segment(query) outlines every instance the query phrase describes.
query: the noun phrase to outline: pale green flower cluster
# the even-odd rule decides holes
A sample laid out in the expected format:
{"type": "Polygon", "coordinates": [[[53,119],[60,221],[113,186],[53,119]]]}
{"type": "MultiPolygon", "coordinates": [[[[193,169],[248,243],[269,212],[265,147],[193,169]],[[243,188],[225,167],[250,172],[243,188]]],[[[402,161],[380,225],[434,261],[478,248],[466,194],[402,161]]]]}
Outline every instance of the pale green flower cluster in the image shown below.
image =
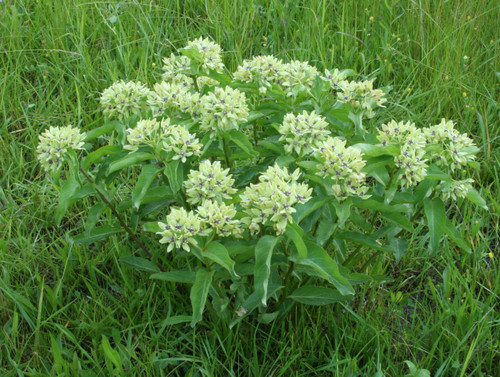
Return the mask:
{"type": "Polygon", "coordinates": [[[69,125],[64,127],[51,127],[39,136],[39,143],[37,147],[37,156],[43,168],[47,171],[56,171],[61,167],[64,155],[66,153],[71,150],[83,149],[85,133],[81,133],[79,129],[69,125]]]}
{"type": "Polygon", "coordinates": [[[214,230],[217,236],[226,237],[232,235],[238,238],[241,238],[241,234],[244,230],[240,226],[240,221],[233,219],[237,212],[233,204],[227,205],[217,201],[209,200],[205,200],[202,205],[197,208],[197,212],[203,221],[214,230]]]}
{"type": "Polygon", "coordinates": [[[427,171],[427,165],[424,157],[425,153],[426,139],[422,130],[416,128],[415,124],[410,122],[397,122],[393,120],[386,124],[383,124],[377,135],[377,139],[381,142],[384,147],[390,145],[398,147],[399,151],[399,155],[395,158],[395,164],[404,171],[400,177],[401,185],[407,187],[416,185],[425,178],[427,171]]]}
{"type": "Polygon", "coordinates": [[[211,162],[208,160],[204,160],[199,166],[198,170],[191,170],[188,176],[188,180],[184,182],[184,186],[186,189],[186,193],[188,196],[188,202],[192,204],[202,203],[205,199],[213,199],[220,202],[224,199],[230,199],[232,194],[236,193],[236,190],[232,188],[234,181],[229,173],[229,169],[222,169],[220,161],[211,162]]]}
{"type": "Polygon", "coordinates": [[[286,114],[279,128],[279,133],[282,134],[280,141],[286,141],[285,147],[285,151],[289,153],[295,152],[299,155],[303,155],[313,151],[313,147],[317,145],[318,142],[325,141],[329,134],[328,125],[324,118],[314,112],[308,113],[307,111],[303,111],[303,113],[298,115],[291,113],[286,114]]]}
{"type": "Polygon", "coordinates": [[[467,179],[463,180],[452,180],[451,182],[443,181],[437,186],[437,190],[439,190],[444,201],[445,200],[456,200],[459,198],[464,198],[468,193],[471,188],[472,190],[472,184],[474,183],[473,179],[467,179]]]}
{"type": "Polygon", "coordinates": [[[325,75],[320,78],[327,82],[328,82],[334,90],[339,90],[340,88],[340,83],[346,79],[348,75],[346,71],[340,71],[340,70],[336,68],[332,71],[328,70],[325,70],[325,75]]]}
{"type": "Polygon", "coordinates": [[[437,150],[431,147],[434,152],[431,156],[431,161],[435,162],[439,165],[448,167],[453,171],[468,164],[468,162],[474,160],[477,149],[473,141],[465,134],[460,134],[454,127],[454,122],[442,119],[441,123],[424,129],[423,133],[430,147],[434,145],[439,147],[437,150]]]}
{"type": "Polygon", "coordinates": [[[360,82],[343,80],[337,84],[340,90],[337,95],[340,101],[349,103],[354,107],[365,111],[365,113],[368,118],[372,118],[375,114],[375,108],[383,105],[387,100],[383,91],[379,89],[373,89],[373,80],[368,80],[360,82]]]}
{"type": "Polygon", "coordinates": [[[312,66],[307,62],[293,60],[292,62],[284,64],[283,70],[280,71],[279,77],[277,83],[283,87],[285,93],[289,96],[295,95],[295,92],[304,89],[309,89],[313,86],[315,78],[319,75],[319,71],[313,66],[312,66]]]}
{"type": "Polygon", "coordinates": [[[245,94],[237,90],[227,86],[224,88],[216,87],[213,92],[209,92],[208,94],[201,97],[200,110],[201,124],[200,129],[211,133],[212,137],[233,129],[238,129],[238,125],[245,122],[249,113],[249,109],[246,100],[245,94]]]}
{"type": "Polygon", "coordinates": [[[162,230],[156,233],[162,236],[159,242],[161,243],[168,244],[167,252],[171,251],[175,248],[181,248],[189,252],[190,248],[189,243],[197,245],[197,241],[193,238],[196,236],[201,236],[206,234],[202,220],[200,219],[198,215],[191,211],[187,212],[184,208],[172,208],[169,214],[166,218],[166,223],[158,222],[158,224],[162,230]]]}
{"type": "Polygon", "coordinates": [[[147,98],[151,95],[151,91],[144,85],[140,82],[127,82],[123,81],[116,82],[111,86],[103,91],[101,95],[100,102],[103,108],[104,115],[111,118],[115,117],[119,119],[126,119],[134,114],[139,115],[143,111],[148,110],[147,98]]]}
{"type": "Polygon", "coordinates": [[[133,151],[137,150],[140,145],[147,145],[155,148],[163,142],[170,132],[170,118],[165,118],[160,121],[154,119],[148,120],[141,120],[137,122],[136,127],[127,129],[127,137],[128,145],[124,145],[124,149],[133,151]]]}
{"type": "Polygon", "coordinates": [[[289,174],[287,168],[281,168],[277,165],[268,168],[266,172],[259,177],[260,184],[250,184],[241,196],[241,204],[248,216],[240,221],[247,225],[251,233],[253,234],[259,231],[261,225],[272,224],[275,231],[279,235],[285,232],[288,222],[293,223],[292,214],[296,211],[293,207],[295,204],[307,202],[311,197],[312,189],[309,188],[307,184],[297,182],[300,176],[300,170],[296,169],[293,173],[289,174]]]}
{"type": "Polygon", "coordinates": [[[333,180],[332,191],[339,200],[343,200],[350,196],[358,196],[365,199],[369,197],[366,194],[368,187],[364,185],[366,176],[361,170],[365,167],[365,162],[362,158],[362,153],[357,147],[346,147],[346,142],[336,137],[329,137],[326,141],[318,143],[317,147],[314,148],[316,152],[316,157],[322,162],[316,166],[319,170],[318,175],[329,178],[333,180]]]}
{"type": "Polygon", "coordinates": [[[242,65],[238,66],[237,70],[233,74],[235,79],[246,82],[255,82],[261,84],[262,94],[263,96],[267,91],[266,87],[277,81],[280,77],[284,75],[285,65],[282,60],[278,59],[271,55],[267,55],[265,56],[258,56],[254,57],[250,60],[244,60],[242,65]]]}
{"type": "Polygon", "coordinates": [[[199,93],[191,91],[191,87],[179,83],[162,81],[161,83],[156,83],[153,88],[154,90],[151,94],[148,100],[148,104],[151,106],[154,115],[159,115],[164,114],[167,109],[172,108],[195,115],[199,112],[200,104],[200,97],[199,93]]]}
{"type": "Polygon", "coordinates": [[[185,48],[188,49],[193,49],[197,51],[201,56],[201,69],[206,72],[210,70],[221,72],[224,68],[221,55],[222,51],[221,46],[211,41],[207,38],[199,38],[189,42],[188,43],[185,48]]]}
{"type": "Polygon", "coordinates": [[[181,84],[181,86],[189,87],[193,85],[193,79],[188,76],[190,72],[191,68],[191,61],[188,57],[184,56],[178,56],[171,54],[170,58],[163,58],[163,70],[162,79],[165,81],[178,84],[181,84]]]}
{"type": "Polygon", "coordinates": [[[172,160],[180,160],[184,163],[188,157],[195,155],[200,157],[201,153],[200,151],[203,145],[199,142],[195,135],[190,133],[185,127],[177,125],[173,125],[167,130],[169,131],[167,136],[163,143],[163,150],[169,152],[173,152],[172,160]]]}

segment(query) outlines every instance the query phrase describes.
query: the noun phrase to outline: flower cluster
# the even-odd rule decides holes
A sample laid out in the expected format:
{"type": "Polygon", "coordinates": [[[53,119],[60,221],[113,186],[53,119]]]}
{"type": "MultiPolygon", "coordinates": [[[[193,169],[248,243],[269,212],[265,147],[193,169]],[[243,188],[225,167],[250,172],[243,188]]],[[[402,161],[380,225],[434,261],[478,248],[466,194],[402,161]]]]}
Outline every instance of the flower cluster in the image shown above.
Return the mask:
{"type": "Polygon", "coordinates": [[[240,226],[240,221],[233,219],[237,212],[233,204],[229,205],[211,200],[205,200],[202,205],[197,208],[197,211],[202,220],[214,230],[217,236],[226,237],[232,235],[238,238],[240,237],[243,230],[240,226]]]}
{"type": "Polygon", "coordinates": [[[169,214],[166,218],[166,223],[160,222],[158,224],[162,230],[156,233],[162,236],[160,243],[168,244],[167,252],[169,252],[175,248],[181,248],[189,252],[190,248],[189,243],[197,245],[197,241],[193,237],[207,234],[204,229],[202,220],[192,211],[188,212],[183,208],[172,208],[169,214]]]}
{"type": "Polygon", "coordinates": [[[160,145],[165,138],[169,135],[171,126],[169,117],[158,121],[154,119],[150,120],[141,120],[137,123],[136,127],[127,129],[127,137],[128,145],[124,145],[124,149],[133,151],[137,150],[140,145],[147,145],[155,148],[160,145]]]}
{"type": "Polygon", "coordinates": [[[306,154],[312,152],[312,148],[317,145],[318,142],[326,140],[327,136],[331,133],[328,129],[328,124],[323,117],[317,115],[314,111],[310,113],[303,111],[303,113],[296,116],[292,113],[286,114],[279,128],[279,133],[282,134],[280,141],[284,140],[288,143],[285,146],[285,150],[289,153],[295,152],[299,155],[306,154]]]}
{"type": "Polygon", "coordinates": [[[163,58],[163,71],[162,78],[164,81],[171,82],[178,84],[182,84],[182,86],[192,86],[194,80],[188,76],[191,68],[191,61],[188,57],[184,56],[178,56],[171,54],[170,58],[163,58]]]}
{"type": "Polygon", "coordinates": [[[292,207],[298,203],[305,203],[310,199],[312,191],[306,183],[296,183],[300,176],[299,168],[289,175],[287,168],[282,169],[277,165],[268,168],[266,172],[259,177],[260,184],[249,184],[241,198],[241,204],[248,216],[241,221],[250,227],[249,228],[252,234],[260,230],[260,226],[268,223],[272,223],[275,231],[278,235],[284,233],[288,222],[292,222],[292,214],[296,210],[292,207]]]}
{"type": "Polygon", "coordinates": [[[283,70],[280,71],[278,82],[283,88],[285,93],[289,96],[295,95],[295,92],[305,89],[309,89],[313,86],[315,78],[319,75],[319,71],[317,69],[306,62],[298,61],[297,60],[284,64],[283,70]]]}
{"type": "Polygon", "coordinates": [[[383,91],[379,89],[373,89],[373,80],[368,80],[360,82],[343,80],[337,84],[340,90],[337,94],[340,101],[350,103],[355,108],[365,111],[367,117],[372,118],[375,114],[374,109],[379,106],[382,106],[387,100],[383,91]]]}
{"type": "Polygon", "coordinates": [[[346,79],[348,75],[346,71],[345,70],[341,71],[339,71],[336,67],[333,71],[327,70],[325,70],[325,75],[320,78],[327,82],[331,85],[331,87],[336,91],[340,89],[340,83],[346,79]]]}
{"type": "Polygon", "coordinates": [[[202,145],[194,135],[190,133],[184,126],[174,125],[169,128],[169,133],[166,139],[163,143],[163,150],[169,152],[173,152],[173,160],[180,160],[185,163],[187,158],[193,155],[200,156],[201,152],[200,151],[202,145]]]}
{"type": "Polygon", "coordinates": [[[122,80],[113,84],[113,85],[103,91],[100,100],[103,110],[104,115],[111,118],[116,117],[119,119],[125,119],[129,117],[133,114],[140,115],[141,112],[148,109],[148,105],[147,100],[151,93],[149,89],[140,82],[126,82],[122,80]]]}
{"type": "Polygon", "coordinates": [[[402,169],[402,173],[400,177],[400,184],[407,187],[416,185],[425,178],[427,171],[427,167],[426,160],[424,159],[426,143],[426,139],[422,130],[416,128],[415,124],[410,122],[397,122],[393,120],[386,124],[383,124],[377,135],[377,139],[381,142],[383,146],[387,146],[391,145],[397,147],[399,151],[399,155],[395,159],[396,166],[402,169]]]}
{"type": "Polygon", "coordinates": [[[460,134],[454,127],[454,122],[442,119],[441,123],[424,129],[423,133],[429,145],[438,147],[431,156],[431,161],[436,162],[436,164],[449,167],[452,171],[466,165],[475,158],[475,154],[478,150],[472,140],[465,134],[460,134]]]}
{"type": "Polygon", "coordinates": [[[217,44],[211,41],[207,38],[199,38],[189,42],[188,43],[185,48],[188,49],[194,49],[200,54],[201,58],[199,63],[201,64],[201,69],[206,72],[210,70],[214,70],[218,72],[222,71],[224,67],[222,60],[221,53],[222,51],[220,45],[217,44]]]}
{"type": "Polygon", "coordinates": [[[334,183],[331,188],[333,192],[340,201],[350,196],[356,195],[366,199],[367,197],[368,186],[364,186],[366,175],[361,170],[365,167],[365,162],[362,158],[362,153],[357,147],[346,147],[346,142],[336,137],[329,137],[326,141],[318,143],[318,145],[315,149],[316,153],[316,157],[321,163],[317,165],[319,170],[318,175],[332,179],[334,183]]]}
{"type": "Polygon", "coordinates": [[[234,129],[238,129],[238,125],[245,122],[249,113],[249,109],[246,100],[245,94],[228,86],[224,88],[216,87],[213,92],[209,92],[208,94],[201,97],[200,102],[200,112],[201,122],[200,129],[210,132],[213,137],[221,133],[234,129]]]}
{"type": "Polygon", "coordinates": [[[441,194],[442,200],[457,200],[457,198],[464,198],[468,193],[471,188],[472,190],[472,183],[474,183],[473,179],[466,179],[464,180],[453,180],[449,182],[445,181],[441,182],[437,187],[441,194]]]}
{"type": "Polygon", "coordinates": [[[191,170],[188,176],[188,180],[184,182],[184,186],[186,189],[186,193],[188,196],[188,202],[192,204],[202,203],[205,199],[214,199],[220,202],[224,199],[230,199],[232,194],[236,193],[236,190],[232,188],[234,181],[229,173],[229,169],[223,170],[220,161],[216,161],[212,163],[208,160],[204,160],[199,166],[199,170],[191,170]]]}
{"type": "Polygon", "coordinates": [[[284,75],[285,66],[282,60],[278,59],[271,55],[267,55],[265,56],[257,56],[249,60],[244,60],[242,65],[238,67],[234,74],[235,79],[246,82],[256,82],[262,85],[268,86],[272,83],[274,83],[278,80],[280,76],[284,75]]]}
{"type": "Polygon", "coordinates": [[[151,106],[154,115],[163,115],[168,108],[173,108],[195,115],[199,111],[200,101],[199,93],[193,92],[189,86],[184,85],[181,83],[163,81],[160,83],[156,83],[153,88],[154,90],[151,94],[148,100],[148,104],[151,106]]]}
{"type": "Polygon", "coordinates": [[[39,136],[39,143],[37,147],[37,156],[43,168],[47,171],[57,171],[61,166],[64,154],[71,150],[83,149],[85,134],[80,132],[78,128],[74,128],[70,125],[63,127],[51,127],[39,136]]]}

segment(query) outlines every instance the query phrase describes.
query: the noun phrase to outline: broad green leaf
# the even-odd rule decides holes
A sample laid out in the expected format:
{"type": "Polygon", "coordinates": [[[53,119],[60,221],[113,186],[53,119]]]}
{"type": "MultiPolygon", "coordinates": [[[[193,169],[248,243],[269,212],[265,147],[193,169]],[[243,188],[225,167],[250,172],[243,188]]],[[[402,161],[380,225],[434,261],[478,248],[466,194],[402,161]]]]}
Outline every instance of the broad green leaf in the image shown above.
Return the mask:
{"type": "Polygon", "coordinates": [[[382,213],[381,216],[382,217],[386,219],[392,223],[410,232],[414,231],[412,224],[407,218],[399,214],[395,213],[382,213]]]}
{"type": "Polygon", "coordinates": [[[172,193],[175,194],[181,189],[182,185],[183,173],[183,169],[182,164],[180,164],[179,160],[174,160],[176,161],[172,161],[165,166],[164,173],[168,179],[172,193]]]}
{"type": "Polygon", "coordinates": [[[241,149],[245,152],[251,155],[253,155],[257,153],[254,151],[252,143],[248,140],[247,136],[240,131],[236,130],[232,130],[227,133],[227,137],[241,149]]]}
{"type": "Polygon", "coordinates": [[[369,199],[353,198],[353,205],[357,208],[365,209],[369,209],[381,212],[393,213],[402,212],[409,212],[409,207],[402,204],[392,204],[388,205],[380,201],[371,198],[369,199]]]}
{"type": "Polygon", "coordinates": [[[104,203],[99,202],[93,206],[91,208],[88,213],[86,222],[85,223],[85,229],[87,236],[91,231],[96,225],[99,220],[100,217],[104,211],[107,207],[104,203]]]}
{"type": "Polygon", "coordinates": [[[140,152],[136,151],[127,155],[123,158],[113,162],[110,165],[107,172],[108,175],[116,171],[118,171],[136,164],[143,161],[155,159],[155,155],[151,153],[147,152],[140,152]]]}
{"type": "Polygon", "coordinates": [[[445,230],[445,226],[447,219],[444,204],[441,199],[437,198],[429,199],[431,198],[427,198],[423,200],[424,206],[424,210],[430,235],[430,246],[432,251],[436,251],[438,247],[441,238],[445,230]]]}
{"type": "Polygon", "coordinates": [[[380,167],[376,167],[369,172],[368,175],[374,178],[374,179],[385,187],[389,184],[390,179],[389,174],[385,166],[378,166],[380,167]]]}
{"type": "Polygon", "coordinates": [[[108,155],[121,152],[122,149],[118,146],[112,145],[108,145],[100,148],[90,153],[83,159],[82,164],[82,170],[88,171],[92,164],[98,163],[105,155],[108,155]]]}
{"type": "Polygon", "coordinates": [[[350,297],[342,295],[338,290],[330,288],[318,286],[308,285],[297,288],[288,297],[292,299],[297,302],[308,305],[326,305],[334,303],[341,301],[345,301],[350,299],[350,297]]]}
{"type": "Polygon", "coordinates": [[[196,280],[196,273],[189,271],[169,271],[165,272],[161,272],[155,273],[150,276],[150,279],[153,279],[173,282],[182,283],[193,284],[196,280]]]}
{"type": "Polygon", "coordinates": [[[306,241],[308,252],[307,258],[302,259],[298,259],[295,261],[299,264],[311,267],[321,276],[336,287],[342,295],[350,295],[354,294],[354,289],[347,279],[340,273],[338,265],[328,254],[324,249],[312,242],[306,241]]]}
{"type": "Polygon", "coordinates": [[[209,272],[204,269],[197,270],[195,281],[191,289],[190,296],[191,303],[193,311],[193,317],[191,323],[191,327],[194,327],[202,318],[209,290],[213,277],[214,271],[209,272]]]}
{"type": "Polygon", "coordinates": [[[430,165],[427,170],[426,174],[425,179],[435,180],[446,181],[451,181],[451,177],[447,174],[442,171],[435,165],[430,165]]]}
{"type": "Polygon", "coordinates": [[[177,315],[179,316],[174,316],[167,318],[161,322],[161,325],[164,326],[170,326],[182,323],[186,323],[192,321],[192,316],[182,315],[177,315]]]}
{"type": "Polygon", "coordinates": [[[298,225],[293,223],[294,224],[288,224],[286,229],[285,234],[294,243],[300,258],[307,258],[307,248],[304,242],[305,235],[302,229],[298,225]]]}
{"type": "Polygon", "coordinates": [[[284,155],[285,153],[284,149],[281,145],[281,144],[269,141],[263,140],[261,141],[257,144],[265,148],[273,151],[279,154],[280,155],[284,155]]]}
{"type": "Polygon", "coordinates": [[[84,139],[86,143],[114,130],[119,123],[120,125],[120,122],[116,121],[112,121],[106,123],[100,127],[94,129],[90,131],[86,132],[86,135],[84,139]]]}
{"type": "Polygon", "coordinates": [[[486,210],[488,210],[488,207],[485,200],[484,200],[476,189],[472,188],[470,188],[466,196],[467,199],[473,203],[486,210]]]}
{"type": "Polygon", "coordinates": [[[137,209],[139,208],[151,184],[154,180],[160,170],[154,163],[150,165],[145,165],[143,168],[133,192],[132,193],[132,198],[133,206],[137,209]]]}
{"type": "Polygon", "coordinates": [[[266,305],[268,284],[269,282],[271,259],[273,250],[280,237],[266,235],[259,239],[255,248],[255,262],[254,283],[255,291],[261,302],[265,307],[266,305]]]}
{"type": "Polygon", "coordinates": [[[351,207],[353,203],[351,199],[352,198],[349,198],[342,202],[334,201],[332,203],[335,209],[337,217],[338,217],[338,227],[343,228],[346,220],[349,218],[351,211],[351,207]]]}
{"type": "Polygon", "coordinates": [[[119,259],[121,263],[140,271],[153,272],[159,272],[161,271],[159,267],[149,260],[141,257],[131,256],[124,256],[119,259]]]}
{"type": "Polygon", "coordinates": [[[372,249],[383,251],[391,252],[391,250],[385,246],[383,246],[377,242],[378,241],[373,238],[362,233],[354,232],[344,232],[339,234],[334,237],[344,240],[350,241],[366,247],[372,249]]]}
{"type": "Polygon", "coordinates": [[[390,245],[394,251],[395,259],[396,257],[396,262],[399,262],[403,255],[407,252],[408,246],[408,245],[407,241],[401,238],[391,238],[389,244],[390,242],[390,245]]]}
{"type": "Polygon", "coordinates": [[[184,48],[179,50],[179,52],[183,55],[197,62],[201,62],[203,59],[201,54],[197,49],[192,49],[184,48]]]}
{"type": "Polygon", "coordinates": [[[162,231],[161,227],[160,226],[157,221],[152,221],[154,222],[148,222],[144,223],[143,228],[143,229],[145,232],[149,232],[156,233],[162,231]]]}
{"type": "Polygon", "coordinates": [[[456,245],[465,251],[469,253],[471,252],[471,249],[469,245],[464,239],[460,233],[457,229],[452,223],[452,222],[447,219],[445,226],[445,232],[456,245]]]}
{"type": "Polygon", "coordinates": [[[59,203],[55,213],[56,221],[56,225],[60,224],[67,211],[69,207],[72,203],[73,196],[77,190],[80,186],[74,175],[69,175],[67,180],[62,187],[61,191],[59,195],[59,203]]]}
{"type": "Polygon", "coordinates": [[[119,372],[121,372],[122,368],[120,355],[119,352],[112,348],[110,344],[109,339],[105,336],[103,334],[101,344],[105,357],[109,359],[114,366],[114,367],[118,369],[119,372]]]}
{"type": "Polygon", "coordinates": [[[294,222],[298,224],[306,217],[324,205],[329,199],[325,197],[315,197],[303,204],[299,204],[295,206],[296,212],[292,215],[294,222]]]}
{"type": "Polygon", "coordinates": [[[384,147],[379,145],[375,145],[366,143],[357,143],[359,144],[354,144],[353,147],[355,147],[359,149],[363,152],[363,154],[369,157],[376,157],[384,155],[388,155],[395,156],[398,154],[398,150],[396,147],[392,146],[388,146],[384,147]]]}
{"type": "Polygon", "coordinates": [[[74,242],[87,245],[105,239],[114,234],[122,232],[124,230],[120,227],[117,227],[106,225],[98,227],[93,229],[87,234],[83,233],[73,238],[74,242]]]}
{"type": "Polygon", "coordinates": [[[208,246],[203,252],[203,256],[213,261],[218,264],[224,268],[235,278],[239,278],[235,271],[234,266],[235,268],[235,262],[230,258],[228,250],[221,244],[217,242],[211,242],[208,246]]]}

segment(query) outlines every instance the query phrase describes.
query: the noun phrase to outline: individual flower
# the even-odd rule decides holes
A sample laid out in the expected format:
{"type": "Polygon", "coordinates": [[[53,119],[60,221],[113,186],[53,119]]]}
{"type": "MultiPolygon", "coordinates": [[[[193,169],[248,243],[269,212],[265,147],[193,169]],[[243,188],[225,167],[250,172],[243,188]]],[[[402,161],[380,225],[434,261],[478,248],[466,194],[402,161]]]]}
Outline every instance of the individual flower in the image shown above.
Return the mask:
{"type": "Polygon", "coordinates": [[[200,152],[202,145],[198,140],[195,135],[191,134],[185,127],[177,125],[172,125],[169,130],[169,133],[167,137],[163,142],[163,150],[169,152],[173,152],[173,160],[180,160],[184,163],[188,157],[193,155],[200,156],[200,152]]]}
{"type": "Polygon", "coordinates": [[[197,51],[200,55],[200,59],[201,69],[206,72],[210,70],[214,70],[218,72],[222,72],[224,66],[222,62],[221,52],[222,52],[221,46],[211,41],[207,38],[199,38],[189,42],[188,43],[185,48],[188,49],[193,49],[197,51]]]}
{"type": "Polygon", "coordinates": [[[286,140],[285,151],[289,153],[295,152],[300,155],[306,154],[312,152],[312,148],[319,142],[325,140],[330,133],[328,129],[328,124],[325,119],[314,112],[309,113],[304,110],[302,114],[296,115],[289,113],[285,115],[283,122],[278,131],[282,135],[279,141],[286,140]]]}
{"type": "Polygon", "coordinates": [[[329,83],[334,90],[339,90],[340,88],[340,82],[344,81],[347,77],[348,76],[347,72],[343,71],[339,71],[336,67],[333,71],[327,70],[325,70],[325,75],[320,78],[329,83]]]}
{"type": "Polygon", "coordinates": [[[365,111],[367,117],[371,118],[375,115],[374,111],[376,107],[381,107],[387,100],[383,91],[379,89],[373,89],[373,80],[368,80],[360,82],[344,80],[338,83],[340,90],[337,94],[337,96],[340,101],[349,103],[356,109],[365,111]]]}
{"type": "Polygon", "coordinates": [[[236,190],[232,188],[234,181],[229,173],[229,169],[222,169],[220,161],[216,161],[212,163],[208,160],[205,160],[200,163],[198,170],[191,170],[188,176],[188,180],[184,182],[189,203],[194,204],[201,203],[207,199],[212,199],[220,202],[224,199],[230,199],[232,194],[236,193],[236,190]]]}
{"type": "Polygon", "coordinates": [[[454,122],[443,119],[440,124],[422,129],[431,151],[431,160],[437,164],[443,166],[447,166],[453,171],[465,165],[469,162],[475,159],[475,155],[478,150],[473,141],[465,134],[460,134],[454,127],[454,122]]]}
{"type": "Polygon", "coordinates": [[[313,148],[316,152],[316,157],[321,163],[316,166],[320,171],[316,174],[333,180],[332,191],[339,200],[343,200],[350,196],[359,196],[363,198],[369,198],[366,194],[368,187],[364,185],[366,176],[362,171],[366,163],[362,158],[362,153],[357,147],[346,147],[346,142],[336,137],[328,137],[326,141],[318,143],[317,147],[313,148]]]}
{"type": "Polygon", "coordinates": [[[64,155],[66,153],[70,150],[74,150],[83,149],[85,133],[81,133],[79,129],[70,125],[62,127],[51,127],[39,136],[39,143],[37,147],[37,157],[45,171],[56,171],[61,167],[64,155]]]}
{"type": "Polygon", "coordinates": [[[127,82],[123,81],[116,82],[111,86],[103,91],[100,100],[103,110],[104,115],[111,118],[115,117],[119,119],[125,119],[133,114],[140,115],[141,112],[148,109],[148,105],[147,100],[151,93],[149,89],[140,82],[127,82]]]}
{"type": "Polygon", "coordinates": [[[140,145],[147,145],[154,148],[161,144],[162,141],[170,134],[170,118],[165,118],[160,121],[154,119],[150,120],[141,120],[137,123],[136,127],[127,129],[127,137],[128,145],[124,145],[124,149],[133,151],[137,150],[140,145]]]}
{"type": "Polygon", "coordinates": [[[292,215],[295,211],[294,205],[300,203],[306,203],[311,197],[312,189],[306,184],[297,182],[300,176],[300,170],[296,169],[293,173],[288,173],[287,168],[281,168],[277,165],[268,167],[266,172],[259,177],[259,184],[250,184],[241,196],[241,204],[248,216],[241,221],[248,226],[252,234],[260,230],[261,225],[272,224],[277,235],[284,233],[288,224],[293,222],[292,215]]]}
{"type": "Polygon", "coordinates": [[[436,189],[440,192],[443,200],[456,200],[459,198],[465,198],[468,193],[472,188],[472,184],[474,183],[473,179],[467,179],[463,180],[453,180],[449,182],[446,181],[439,184],[436,189]]]}
{"type": "Polygon", "coordinates": [[[174,248],[178,249],[182,248],[186,251],[190,252],[190,243],[196,245],[197,245],[197,241],[193,238],[196,236],[206,235],[202,220],[192,211],[188,212],[183,208],[172,208],[169,214],[166,218],[166,223],[158,222],[161,231],[156,233],[162,237],[159,242],[163,244],[168,244],[167,252],[171,252],[174,248]]]}
{"type": "Polygon", "coordinates": [[[227,86],[224,88],[216,87],[213,92],[209,92],[208,94],[201,97],[200,110],[201,124],[200,129],[211,132],[212,137],[233,129],[238,129],[239,124],[246,122],[246,118],[249,113],[249,109],[246,100],[245,94],[237,90],[227,86]]]}
{"type": "Polygon", "coordinates": [[[202,220],[215,231],[216,235],[223,237],[227,237],[231,235],[240,238],[243,231],[239,220],[233,219],[237,212],[233,204],[229,205],[213,200],[205,200],[202,205],[197,208],[197,212],[202,220]]]}

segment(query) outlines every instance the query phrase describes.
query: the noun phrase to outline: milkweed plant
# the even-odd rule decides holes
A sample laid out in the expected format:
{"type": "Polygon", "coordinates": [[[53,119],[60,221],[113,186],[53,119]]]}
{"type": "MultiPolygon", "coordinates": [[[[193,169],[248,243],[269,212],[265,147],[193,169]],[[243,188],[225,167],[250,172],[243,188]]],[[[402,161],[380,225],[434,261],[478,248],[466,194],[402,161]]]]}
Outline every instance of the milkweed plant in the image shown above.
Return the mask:
{"type": "Polygon", "coordinates": [[[204,314],[221,318],[233,325],[254,312],[260,321],[269,322],[287,313],[296,304],[324,305],[353,299],[356,285],[387,280],[372,271],[379,257],[401,258],[408,248],[408,238],[417,233],[425,236],[431,250],[437,251],[441,242],[450,242],[467,252],[469,246],[447,216],[447,209],[466,200],[486,208],[470,177],[480,166],[475,160],[478,147],[449,120],[422,128],[407,120],[377,120],[377,109],[387,104],[387,93],[374,87],[374,80],[353,81],[353,70],[319,70],[305,61],[285,62],[273,56],[259,56],[244,61],[232,74],[223,64],[221,47],[208,39],[199,38],[165,59],[161,79],[151,87],[137,81],[117,81],[101,93],[100,101],[106,123],[85,133],[73,126],[51,127],[41,134],[37,150],[39,162],[60,193],[55,215],[58,225],[72,205],[83,199],[88,206],[84,232],[74,237],[76,243],[91,244],[115,234],[125,236],[138,248],[135,256],[122,256],[122,262],[172,285],[189,285],[192,308],[191,326],[202,320],[204,314]]]}

